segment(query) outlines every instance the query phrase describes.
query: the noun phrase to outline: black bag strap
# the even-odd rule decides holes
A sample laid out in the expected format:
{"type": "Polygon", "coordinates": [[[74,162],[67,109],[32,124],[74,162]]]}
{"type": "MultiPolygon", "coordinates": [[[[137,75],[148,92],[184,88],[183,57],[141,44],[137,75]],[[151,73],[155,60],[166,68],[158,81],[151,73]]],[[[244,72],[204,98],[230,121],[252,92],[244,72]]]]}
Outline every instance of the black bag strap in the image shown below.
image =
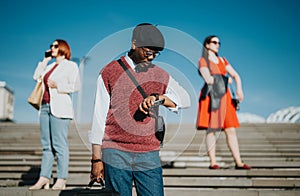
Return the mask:
{"type": "Polygon", "coordinates": [[[132,81],[135,85],[143,97],[144,98],[148,97],[147,96],[143,89],[139,84],[135,78],[131,73],[129,69],[126,66],[121,59],[116,60],[118,61],[118,62],[122,67],[132,81]]]}

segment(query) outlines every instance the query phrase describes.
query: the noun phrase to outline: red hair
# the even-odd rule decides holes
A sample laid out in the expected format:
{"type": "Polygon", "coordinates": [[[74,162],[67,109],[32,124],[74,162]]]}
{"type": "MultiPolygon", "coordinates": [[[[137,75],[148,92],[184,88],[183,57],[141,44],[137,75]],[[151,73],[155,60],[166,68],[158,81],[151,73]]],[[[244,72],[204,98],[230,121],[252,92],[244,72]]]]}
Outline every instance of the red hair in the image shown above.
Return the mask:
{"type": "Polygon", "coordinates": [[[57,39],[54,41],[58,42],[58,55],[61,56],[65,56],[66,59],[70,60],[71,56],[71,50],[69,45],[65,40],[57,39]]]}

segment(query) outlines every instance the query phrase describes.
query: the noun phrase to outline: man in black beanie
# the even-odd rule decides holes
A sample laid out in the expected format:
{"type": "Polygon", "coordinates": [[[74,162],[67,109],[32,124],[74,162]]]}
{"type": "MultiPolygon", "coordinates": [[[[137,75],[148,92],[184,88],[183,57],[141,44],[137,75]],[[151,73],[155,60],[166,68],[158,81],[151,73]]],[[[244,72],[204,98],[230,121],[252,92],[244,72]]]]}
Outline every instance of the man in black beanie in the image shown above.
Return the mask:
{"type": "Polygon", "coordinates": [[[91,130],[89,134],[89,139],[92,145],[91,173],[90,180],[100,182],[104,177],[106,189],[118,192],[122,195],[128,196],[132,196],[132,184],[134,181],[137,194],[145,196],[149,195],[158,196],[164,195],[163,186],[162,171],[159,154],[160,146],[160,142],[155,133],[155,120],[151,114],[151,108],[156,100],[164,100],[163,105],[173,112],[177,112],[179,108],[190,107],[190,102],[189,95],[166,71],[151,63],[164,48],[164,39],[162,34],[157,27],[146,22],[136,26],[132,35],[132,45],[130,51],[119,59],[111,62],[102,69],[97,81],[97,87],[94,105],[94,115],[91,130]],[[132,77],[136,82],[134,84],[132,77]]]}

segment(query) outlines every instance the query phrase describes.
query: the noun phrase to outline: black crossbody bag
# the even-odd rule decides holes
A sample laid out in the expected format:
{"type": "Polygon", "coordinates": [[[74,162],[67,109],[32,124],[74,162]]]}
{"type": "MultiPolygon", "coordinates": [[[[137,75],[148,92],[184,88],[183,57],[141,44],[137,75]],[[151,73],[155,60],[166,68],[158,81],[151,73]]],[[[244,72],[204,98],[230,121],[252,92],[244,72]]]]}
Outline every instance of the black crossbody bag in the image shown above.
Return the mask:
{"type": "MultiPolygon", "coordinates": [[[[153,111],[153,116],[155,119],[155,134],[156,138],[160,141],[161,147],[163,147],[163,142],[165,134],[165,123],[163,118],[164,117],[159,115],[159,104],[156,109],[155,107],[153,111]]],[[[117,59],[118,62],[122,67],[132,81],[135,85],[139,92],[140,92],[144,99],[148,97],[147,96],[145,92],[131,73],[127,68],[125,64],[123,63],[121,59],[117,59]]]]}

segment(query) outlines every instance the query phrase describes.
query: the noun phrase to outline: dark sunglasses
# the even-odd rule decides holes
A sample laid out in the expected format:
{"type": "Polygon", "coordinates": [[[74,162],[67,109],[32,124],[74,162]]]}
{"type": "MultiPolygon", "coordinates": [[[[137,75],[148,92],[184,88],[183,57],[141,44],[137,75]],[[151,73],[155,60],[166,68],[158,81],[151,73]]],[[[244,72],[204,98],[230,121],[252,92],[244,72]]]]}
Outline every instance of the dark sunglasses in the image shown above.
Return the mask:
{"type": "Polygon", "coordinates": [[[221,42],[214,41],[210,41],[210,43],[217,44],[221,45],[221,42]]]}
{"type": "Polygon", "coordinates": [[[145,56],[147,57],[151,56],[156,57],[160,55],[160,52],[156,51],[155,52],[151,51],[148,51],[143,48],[142,47],[145,56]]]}
{"type": "Polygon", "coordinates": [[[52,43],[50,46],[50,48],[51,50],[53,46],[56,50],[59,46],[58,44],[53,45],[52,43]]]}

